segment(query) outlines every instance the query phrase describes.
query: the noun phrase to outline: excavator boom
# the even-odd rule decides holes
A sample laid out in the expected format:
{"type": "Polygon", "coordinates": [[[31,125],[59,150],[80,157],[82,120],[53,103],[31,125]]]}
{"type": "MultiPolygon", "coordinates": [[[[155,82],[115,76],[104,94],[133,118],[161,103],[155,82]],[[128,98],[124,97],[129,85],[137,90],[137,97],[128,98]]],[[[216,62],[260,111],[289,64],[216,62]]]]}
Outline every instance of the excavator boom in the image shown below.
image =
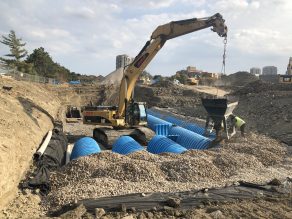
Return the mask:
{"type": "Polygon", "coordinates": [[[121,135],[127,135],[131,136],[142,145],[145,145],[155,134],[153,131],[143,126],[147,124],[147,118],[144,103],[138,103],[134,102],[132,97],[134,88],[138,77],[163,46],[167,40],[174,38],[209,27],[221,37],[227,37],[227,28],[225,25],[224,20],[220,14],[215,14],[214,16],[199,19],[195,18],[191,19],[171,22],[157,27],[138,55],[137,55],[132,63],[125,67],[123,77],[120,84],[118,109],[115,107],[108,107],[94,106],[86,107],[83,111],[83,123],[90,124],[101,125],[104,127],[96,127],[93,132],[94,139],[105,147],[110,149],[113,142],[121,135]],[[119,128],[129,128],[122,130],[119,128]]]}
{"type": "Polygon", "coordinates": [[[218,13],[212,16],[200,19],[196,18],[186,20],[176,21],[171,22],[157,27],[155,31],[152,33],[151,38],[145,45],[139,53],[131,64],[125,68],[124,74],[121,83],[120,88],[120,92],[118,109],[117,118],[125,118],[125,111],[127,103],[130,101],[136,82],[139,76],[146,67],[151,61],[167,40],[174,38],[193,32],[210,27],[212,27],[212,30],[217,33],[221,37],[227,37],[227,28],[224,20],[221,15],[218,13]]]}

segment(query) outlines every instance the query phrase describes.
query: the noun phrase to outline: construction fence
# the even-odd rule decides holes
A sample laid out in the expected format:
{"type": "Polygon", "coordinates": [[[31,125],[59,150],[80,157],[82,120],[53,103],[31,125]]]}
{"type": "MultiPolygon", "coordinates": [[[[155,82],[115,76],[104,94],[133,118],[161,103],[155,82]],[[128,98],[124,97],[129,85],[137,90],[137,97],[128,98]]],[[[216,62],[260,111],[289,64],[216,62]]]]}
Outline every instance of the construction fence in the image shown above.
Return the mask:
{"type": "Polygon", "coordinates": [[[13,79],[21,81],[26,81],[40,83],[54,84],[58,84],[59,83],[58,80],[57,80],[53,78],[44,77],[37,75],[33,75],[21,72],[13,69],[1,68],[0,69],[0,75],[2,76],[15,78],[13,79]]]}

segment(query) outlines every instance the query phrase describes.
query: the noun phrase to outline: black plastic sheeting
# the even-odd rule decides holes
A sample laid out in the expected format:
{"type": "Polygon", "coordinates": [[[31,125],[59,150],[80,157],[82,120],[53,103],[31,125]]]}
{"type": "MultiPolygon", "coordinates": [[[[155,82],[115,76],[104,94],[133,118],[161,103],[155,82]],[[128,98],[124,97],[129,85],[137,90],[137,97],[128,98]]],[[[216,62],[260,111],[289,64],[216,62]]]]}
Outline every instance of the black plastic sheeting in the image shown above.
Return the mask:
{"type": "Polygon", "coordinates": [[[75,203],[71,203],[61,206],[61,208],[54,211],[49,212],[50,217],[58,217],[67,212],[73,210],[74,213],[79,213],[80,209],[76,208],[79,206],[84,206],[88,212],[94,214],[96,208],[102,208],[107,212],[119,212],[124,209],[128,210],[134,208],[137,212],[146,211],[151,211],[155,207],[157,211],[164,211],[168,208],[178,210],[198,208],[205,208],[211,205],[219,205],[229,203],[233,203],[244,200],[254,200],[259,199],[279,202],[288,200],[288,201],[292,200],[292,179],[289,177],[283,180],[273,179],[269,183],[259,184],[241,181],[235,183],[235,185],[224,187],[185,191],[179,192],[162,192],[146,193],[143,195],[140,193],[136,193],[118,196],[105,197],[80,200],[75,203]]]}
{"type": "Polygon", "coordinates": [[[50,171],[54,170],[66,164],[66,152],[68,141],[66,135],[62,132],[62,127],[58,124],[53,130],[52,136],[50,141],[47,147],[42,156],[34,156],[34,163],[37,168],[34,172],[30,174],[25,180],[20,183],[20,189],[40,189],[41,194],[47,194],[50,190],[50,171]]]}

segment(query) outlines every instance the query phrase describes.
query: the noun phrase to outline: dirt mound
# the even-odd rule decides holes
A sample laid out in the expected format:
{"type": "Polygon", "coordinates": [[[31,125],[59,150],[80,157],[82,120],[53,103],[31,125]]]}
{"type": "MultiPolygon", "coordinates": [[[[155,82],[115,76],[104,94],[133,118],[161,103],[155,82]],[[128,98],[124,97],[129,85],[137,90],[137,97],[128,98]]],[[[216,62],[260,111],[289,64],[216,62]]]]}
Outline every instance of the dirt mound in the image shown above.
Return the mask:
{"type": "Polygon", "coordinates": [[[284,178],[292,174],[291,169],[291,163],[287,166],[282,166],[282,163],[286,156],[286,148],[274,140],[264,137],[256,135],[252,135],[246,140],[237,139],[219,148],[207,151],[200,151],[192,150],[180,155],[167,153],[159,155],[151,154],[145,151],[134,153],[128,156],[124,156],[107,151],[74,160],[56,172],[51,176],[52,184],[52,191],[43,201],[43,206],[48,209],[53,209],[78,199],[93,198],[143,192],[174,191],[181,191],[209,187],[220,187],[238,180],[242,180],[254,182],[263,182],[275,177],[278,178],[284,178]],[[282,168],[279,172],[277,168],[282,168]]]}
{"type": "Polygon", "coordinates": [[[292,86],[288,84],[276,84],[268,82],[262,81],[263,80],[258,80],[247,84],[243,87],[236,90],[231,94],[234,95],[244,95],[254,93],[259,93],[269,91],[292,91],[292,86]]]}
{"type": "Polygon", "coordinates": [[[149,107],[157,106],[158,107],[185,107],[197,105],[201,103],[201,98],[211,96],[211,95],[199,92],[191,89],[185,88],[181,86],[172,85],[171,87],[159,87],[139,86],[135,86],[134,97],[136,101],[146,102],[149,107]]]}
{"type": "Polygon", "coordinates": [[[164,81],[160,81],[151,85],[151,87],[162,87],[169,88],[176,87],[172,81],[166,80],[162,80],[164,81]]]}
{"type": "Polygon", "coordinates": [[[258,77],[247,72],[236,72],[236,73],[225,76],[225,75],[221,77],[222,84],[226,86],[243,86],[251,82],[259,80],[258,77]]]}
{"type": "Polygon", "coordinates": [[[11,200],[16,194],[18,184],[30,164],[33,154],[48,130],[52,128],[52,121],[53,117],[56,117],[60,104],[59,99],[43,85],[20,81],[16,81],[12,79],[0,79],[0,148],[0,209],[11,200]],[[13,87],[11,90],[7,90],[3,89],[3,86],[13,87]]]}
{"type": "Polygon", "coordinates": [[[120,69],[117,69],[106,76],[105,77],[101,83],[104,84],[109,85],[113,84],[114,85],[119,85],[122,79],[123,75],[123,68],[118,68],[120,69]]]}
{"type": "Polygon", "coordinates": [[[252,130],[257,130],[258,132],[266,134],[276,138],[292,146],[292,133],[291,129],[292,125],[292,90],[280,90],[285,88],[285,86],[268,84],[267,88],[265,83],[258,83],[263,86],[265,91],[256,93],[246,92],[252,90],[247,88],[246,87],[246,91],[242,92],[239,96],[239,104],[234,113],[238,115],[244,119],[247,123],[247,129],[252,130]]]}

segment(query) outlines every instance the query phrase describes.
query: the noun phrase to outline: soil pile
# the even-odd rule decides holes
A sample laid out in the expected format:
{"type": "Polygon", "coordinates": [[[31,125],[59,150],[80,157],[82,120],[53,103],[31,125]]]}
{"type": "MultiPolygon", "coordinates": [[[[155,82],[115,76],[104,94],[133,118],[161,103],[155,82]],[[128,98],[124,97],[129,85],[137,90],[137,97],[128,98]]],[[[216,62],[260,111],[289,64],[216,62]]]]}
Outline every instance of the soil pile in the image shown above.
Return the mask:
{"type": "Polygon", "coordinates": [[[0,78],[0,147],[0,209],[11,200],[16,194],[18,184],[25,172],[28,168],[32,159],[32,156],[47,131],[52,128],[52,120],[57,114],[60,104],[59,99],[43,85],[20,81],[16,81],[12,79],[6,79],[0,78]],[[10,90],[4,89],[6,87],[12,87],[10,90]]]}
{"type": "Polygon", "coordinates": [[[222,85],[227,86],[243,86],[254,81],[260,80],[255,75],[251,74],[248,72],[238,72],[233,74],[232,74],[225,76],[225,75],[221,77],[222,85]]]}
{"type": "Polygon", "coordinates": [[[113,85],[107,86],[105,90],[104,91],[104,97],[103,102],[100,103],[100,105],[104,105],[117,106],[118,104],[119,98],[119,94],[120,84],[116,84],[118,85],[113,85]]]}
{"type": "Polygon", "coordinates": [[[151,85],[151,87],[163,87],[171,89],[172,87],[176,87],[172,81],[166,80],[162,80],[158,82],[151,85]]]}
{"type": "Polygon", "coordinates": [[[234,91],[231,95],[244,95],[254,93],[259,93],[269,91],[292,91],[292,86],[289,84],[284,84],[276,83],[278,84],[262,81],[263,80],[259,80],[249,83],[243,87],[238,89],[234,91]]]}
{"type": "Polygon", "coordinates": [[[234,112],[247,121],[247,128],[251,130],[257,130],[258,132],[266,134],[281,140],[289,145],[292,145],[292,129],[291,131],[292,123],[292,85],[274,84],[262,82],[255,82],[250,84],[249,84],[234,93],[239,95],[239,104],[234,112]]]}
{"type": "Polygon", "coordinates": [[[149,108],[155,106],[160,107],[192,107],[201,103],[201,97],[210,97],[213,96],[205,93],[201,93],[197,91],[190,89],[184,88],[184,87],[171,84],[171,86],[161,87],[135,86],[134,97],[136,101],[146,102],[149,108]]]}
{"type": "Polygon", "coordinates": [[[114,85],[119,85],[122,79],[123,75],[123,68],[118,68],[120,69],[117,69],[106,76],[105,77],[101,83],[104,84],[109,85],[113,84],[114,85]]]}
{"type": "Polygon", "coordinates": [[[266,137],[253,134],[248,136],[248,140],[237,138],[220,148],[204,151],[191,150],[179,155],[166,153],[159,155],[151,154],[145,151],[134,153],[128,156],[124,156],[107,151],[74,160],[51,176],[52,183],[52,191],[43,201],[44,208],[54,209],[61,205],[66,204],[75,200],[97,197],[111,196],[133,193],[152,192],[163,192],[180,191],[203,188],[218,187],[233,183],[234,181],[243,180],[251,182],[263,182],[268,181],[272,178],[277,178],[282,179],[292,175],[292,165],[291,160],[285,160],[287,157],[287,149],[276,141],[266,137]]]}

